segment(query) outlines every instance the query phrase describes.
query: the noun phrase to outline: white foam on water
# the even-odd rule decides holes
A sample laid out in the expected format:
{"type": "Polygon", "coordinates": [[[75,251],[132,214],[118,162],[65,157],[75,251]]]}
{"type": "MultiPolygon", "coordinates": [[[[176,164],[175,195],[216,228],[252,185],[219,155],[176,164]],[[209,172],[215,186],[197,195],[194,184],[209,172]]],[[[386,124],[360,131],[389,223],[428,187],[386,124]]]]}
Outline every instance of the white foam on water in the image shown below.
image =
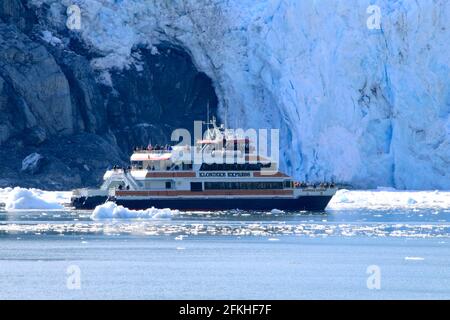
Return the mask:
{"type": "Polygon", "coordinates": [[[179,214],[179,210],[163,209],[157,209],[153,207],[146,210],[131,210],[117,204],[113,202],[107,202],[104,204],[100,205],[95,208],[90,218],[95,220],[106,219],[167,219],[179,214]]]}

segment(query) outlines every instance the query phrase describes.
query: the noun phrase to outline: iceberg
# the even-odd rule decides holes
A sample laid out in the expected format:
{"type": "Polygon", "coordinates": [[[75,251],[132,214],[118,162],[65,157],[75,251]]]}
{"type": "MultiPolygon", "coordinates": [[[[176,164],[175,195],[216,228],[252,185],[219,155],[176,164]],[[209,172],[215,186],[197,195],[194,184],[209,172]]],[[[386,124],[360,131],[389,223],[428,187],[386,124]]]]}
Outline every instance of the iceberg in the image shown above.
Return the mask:
{"type": "Polygon", "coordinates": [[[65,207],[60,203],[60,199],[57,192],[53,193],[53,195],[49,197],[49,192],[45,193],[39,190],[27,189],[17,187],[12,189],[11,188],[5,189],[2,193],[7,193],[7,196],[5,200],[5,208],[7,211],[14,210],[46,209],[57,209],[59,210],[65,207]]]}
{"type": "Polygon", "coordinates": [[[234,128],[280,128],[282,169],[299,179],[313,181],[334,180],[362,188],[374,188],[381,185],[404,189],[450,189],[450,70],[449,39],[450,3],[446,0],[383,0],[375,1],[381,15],[379,28],[368,28],[369,8],[373,3],[368,0],[349,1],[345,0],[239,0],[221,1],[199,0],[152,1],[148,0],[29,0],[36,5],[47,4],[52,14],[48,16],[49,30],[59,39],[66,17],[65,7],[74,3],[82,9],[82,28],[77,32],[84,41],[103,55],[90,62],[94,67],[107,74],[110,68],[128,68],[134,62],[132,52],[139,44],[153,48],[163,41],[181,47],[191,54],[194,64],[212,79],[218,96],[221,118],[234,128]]]}
{"type": "Polygon", "coordinates": [[[109,219],[166,219],[170,218],[175,215],[179,214],[178,210],[164,209],[157,209],[153,207],[149,209],[145,210],[131,210],[122,206],[118,205],[113,202],[106,202],[105,204],[97,206],[94,210],[90,218],[94,220],[109,219]]]}

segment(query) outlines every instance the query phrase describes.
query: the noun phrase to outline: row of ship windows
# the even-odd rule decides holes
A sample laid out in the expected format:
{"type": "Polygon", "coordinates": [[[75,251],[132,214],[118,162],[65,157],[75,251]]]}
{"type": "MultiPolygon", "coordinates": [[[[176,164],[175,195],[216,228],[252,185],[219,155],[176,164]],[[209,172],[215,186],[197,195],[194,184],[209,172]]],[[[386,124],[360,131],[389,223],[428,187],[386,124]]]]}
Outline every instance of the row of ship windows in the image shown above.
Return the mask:
{"type": "MultiPolygon", "coordinates": [[[[160,168],[160,171],[164,169],[168,171],[173,170],[182,170],[184,171],[193,169],[193,164],[188,164],[182,163],[178,165],[173,164],[170,166],[165,167],[167,168],[160,168]]],[[[131,164],[131,168],[135,169],[140,170],[144,169],[144,167],[143,161],[132,161],[131,164]]],[[[151,171],[155,171],[157,168],[153,165],[148,165],[145,169],[151,171]]]]}
{"type": "MultiPolygon", "coordinates": [[[[191,182],[191,191],[216,190],[274,190],[288,188],[292,188],[293,184],[292,181],[286,181],[282,182],[204,182],[204,190],[201,182],[191,182]]],[[[124,188],[123,182],[116,182],[118,183],[113,183],[109,186],[117,187],[121,190],[125,189],[124,188]]],[[[170,181],[165,181],[165,189],[172,189],[174,184],[170,181]]],[[[145,187],[150,188],[152,184],[145,183],[145,187]]]]}
{"type": "Polygon", "coordinates": [[[234,190],[238,189],[247,190],[272,189],[277,189],[290,188],[291,186],[290,180],[285,182],[228,182],[205,182],[204,185],[205,190],[234,190]]]}
{"type": "Polygon", "coordinates": [[[249,163],[239,164],[205,164],[205,163],[201,165],[200,171],[258,171],[262,169],[263,168],[270,168],[271,164],[270,163],[266,164],[258,163],[253,164],[249,163]]]}
{"type": "MultiPolygon", "coordinates": [[[[244,164],[204,164],[200,167],[200,171],[259,171],[263,168],[271,168],[271,163],[266,164],[258,163],[254,164],[246,163],[244,164]]],[[[183,164],[177,165],[167,166],[166,170],[192,170],[193,167],[192,164],[187,164],[181,163],[183,164]]],[[[142,170],[144,168],[143,161],[132,161],[131,166],[133,169],[137,169],[142,170]]],[[[155,170],[155,167],[149,165],[144,169],[150,170],[155,170]]]]}

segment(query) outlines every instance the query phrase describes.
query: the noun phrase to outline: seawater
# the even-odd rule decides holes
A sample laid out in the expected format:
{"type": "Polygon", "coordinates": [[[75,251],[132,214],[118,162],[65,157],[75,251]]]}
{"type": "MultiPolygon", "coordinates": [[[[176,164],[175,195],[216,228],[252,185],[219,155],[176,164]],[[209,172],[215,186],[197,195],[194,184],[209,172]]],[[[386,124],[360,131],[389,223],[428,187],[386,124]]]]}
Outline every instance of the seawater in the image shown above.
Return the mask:
{"type": "Polygon", "coordinates": [[[359,209],[312,213],[306,212],[284,213],[232,211],[200,213],[196,212],[184,213],[165,219],[143,219],[91,220],[91,211],[51,210],[0,212],[0,299],[263,299],[450,299],[450,210],[367,210],[359,209]]]}

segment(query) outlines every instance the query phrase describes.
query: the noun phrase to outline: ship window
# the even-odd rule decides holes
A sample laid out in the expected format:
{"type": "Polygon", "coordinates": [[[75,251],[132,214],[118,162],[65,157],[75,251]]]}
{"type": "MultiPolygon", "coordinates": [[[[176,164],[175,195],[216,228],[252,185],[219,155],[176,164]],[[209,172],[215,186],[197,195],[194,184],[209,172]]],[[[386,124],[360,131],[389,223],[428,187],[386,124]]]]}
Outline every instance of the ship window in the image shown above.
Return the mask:
{"type": "Polygon", "coordinates": [[[166,189],[172,189],[172,182],[168,181],[164,183],[166,184],[165,185],[166,189]]]}
{"type": "Polygon", "coordinates": [[[143,161],[132,161],[131,164],[132,168],[135,169],[143,169],[143,161]]]}
{"type": "Polygon", "coordinates": [[[182,170],[192,170],[193,166],[192,164],[188,164],[182,163],[182,170]]]}
{"type": "Polygon", "coordinates": [[[284,188],[293,188],[293,181],[287,180],[288,181],[284,181],[284,188]]]}
{"type": "Polygon", "coordinates": [[[191,182],[191,191],[195,192],[199,192],[203,191],[202,184],[201,182],[191,182]]]}

